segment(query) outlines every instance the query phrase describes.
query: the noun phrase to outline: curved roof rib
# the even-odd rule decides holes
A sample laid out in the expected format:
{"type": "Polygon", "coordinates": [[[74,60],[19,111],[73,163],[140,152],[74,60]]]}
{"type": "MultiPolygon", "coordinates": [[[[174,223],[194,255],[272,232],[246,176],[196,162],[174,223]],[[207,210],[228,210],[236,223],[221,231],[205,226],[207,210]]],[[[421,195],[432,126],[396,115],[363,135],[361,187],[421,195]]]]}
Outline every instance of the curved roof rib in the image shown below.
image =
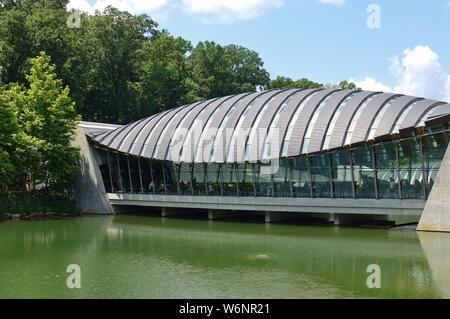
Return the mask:
{"type": "Polygon", "coordinates": [[[167,160],[186,163],[237,163],[252,162],[317,153],[371,141],[391,138],[399,133],[405,133],[418,127],[441,123],[445,123],[450,120],[450,104],[422,98],[390,93],[333,89],[292,89],[246,93],[203,101],[169,110],[123,126],[111,126],[111,129],[87,133],[88,137],[97,144],[117,152],[159,160],[167,160]]]}

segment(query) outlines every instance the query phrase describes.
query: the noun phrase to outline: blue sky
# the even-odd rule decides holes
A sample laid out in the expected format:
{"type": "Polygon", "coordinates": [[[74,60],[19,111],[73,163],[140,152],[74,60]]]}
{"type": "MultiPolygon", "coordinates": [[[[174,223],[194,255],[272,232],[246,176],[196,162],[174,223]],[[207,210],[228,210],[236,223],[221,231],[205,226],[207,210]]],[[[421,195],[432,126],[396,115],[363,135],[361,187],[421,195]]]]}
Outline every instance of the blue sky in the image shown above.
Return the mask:
{"type": "Polygon", "coordinates": [[[146,12],[156,19],[162,28],[166,28],[174,35],[181,36],[195,43],[202,40],[213,40],[222,44],[236,43],[259,52],[271,76],[284,75],[294,78],[306,77],[321,83],[334,83],[343,79],[352,79],[367,89],[392,90],[440,99],[450,99],[450,0],[377,0],[189,0],[88,0],[72,0],[71,5],[85,10],[100,9],[108,3],[135,13],[146,12]],[[366,10],[371,3],[380,7],[380,28],[367,28],[367,18],[372,15],[366,10]]]}

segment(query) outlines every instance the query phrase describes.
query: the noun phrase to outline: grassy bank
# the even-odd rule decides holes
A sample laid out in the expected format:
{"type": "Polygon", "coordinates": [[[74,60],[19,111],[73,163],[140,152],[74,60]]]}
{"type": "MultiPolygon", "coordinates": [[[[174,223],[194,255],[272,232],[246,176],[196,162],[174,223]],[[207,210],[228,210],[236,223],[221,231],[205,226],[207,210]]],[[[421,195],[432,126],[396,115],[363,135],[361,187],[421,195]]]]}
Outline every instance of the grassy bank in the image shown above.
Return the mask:
{"type": "Polygon", "coordinates": [[[19,192],[2,192],[0,195],[0,215],[8,217],[19,215],[22,217],[39,216],[43,217],[47,216],[62,215],[79,215],[79,211],[76,207],[74,199],[66,195],[37,193],[19,192]]]}

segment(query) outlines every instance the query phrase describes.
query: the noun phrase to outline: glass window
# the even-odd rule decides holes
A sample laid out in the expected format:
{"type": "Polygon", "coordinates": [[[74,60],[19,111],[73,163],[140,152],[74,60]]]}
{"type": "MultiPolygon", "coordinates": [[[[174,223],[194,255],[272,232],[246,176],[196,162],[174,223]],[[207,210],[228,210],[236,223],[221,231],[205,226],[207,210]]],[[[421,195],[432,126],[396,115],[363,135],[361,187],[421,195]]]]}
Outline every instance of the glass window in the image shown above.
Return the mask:
{"type": "Polygon", "coordinates": [[[399,142],[399,153],[400,175],[400,179],[402,191],[402,199],[423,199],[425,198],[423,182],[422,160],[420,154],[420,142],[415,138],[409,138],[399,142]]]}
{"type": "Polygon", "coordinates": [[[193,165],[193,177],[192,181],[194,193],[194,195],[198,195],[202,196],[205,195],[205,165],[203,164],[196,163],[191,165],[193,165]]]}
{"type": "Polygon", "coordinates": [[[248,163],[244,163],[246,164],[235,164],[237,176],[239,191],[239,195],[242,196],[254,196],[253,175],[252,164],[248,163]]]}
{"type": "Polygon", "coordinates": [[[150,169],[150,160],[146,158],[140,158],[139,160],[140,162],[143,185],[143,192],[146,193],[153,193],[155,188],[153,182],[152,184],[152,179],[150,169]]]}
{"type": "Polygon", "coordinates": [[[178,195],[178,185],[177,187],[178,180],[176,166],[173,162],[164,161],[164,169],[166,188],[166,193],[172,195],[178,195]]]}
{"type": "Polygon", "coordinates": [[[208,191],[207,195],[212,196],[220,196],[221,194],[221,179],[220,164],[217,164],[211,163],[207,165],[207,175],[206,179],[207,185],[207,191],[208,191]]]}
{"type": "Polygon", "coordinates": [[[311,197],[311,174],[308,161],[305,157],[295,157],[297,158],[290,159],[292,167],[292,175],[293,193],[294,197],[301,197],[306,198],[311,197]]]}
{"type": "Polygon", "coordinates": [[[127,156],[121,154],[117,154],[119,171],[119,180],[120,188],[122,192],[129,193],[131,192],[131,188],[128,170],[127,156]]]}
{"type": "Polygon", "coordinates": [[[377,177],[378,191],[378,195],[380,199],[399,199],[399,175],[397,159],[397,150],[396,143],[392,142],[387,142],[376,146],[375,151],[376,157],[377,177]]]}
{"type": "Polygon", "coordinates": [[[152,160],[151,162],[153,179],[155,187],[155,194],[164,194],[166,193],[164,177],[163,172],[163,163],[160,161],[156,161],[152,160]]]}
{"type": "Polygon", "coordinates": [[[132,192],[135,193],[139,193],[142,191],[140,178],[138,161],[137,157],[132,156],[128,156],[129,161],[130,173],[132,184],[132,192]]]}
{"type": "Polygon", "coordinates": [[[277,165],[273,164],[272,166],[274,170],[273,175],[273,180],[275,191],[275,196],[280,197],[291,197],[291,191],[290,187],[291,173],[290,167],[289,160],[283,159],[273,163],[277,163],[277,165]]]}
{"type": "Polygon", "coordinates": [[[368,146],[365,146],[352,150],[353,169],[354,173],[356,198],[376,198],[375,189],[375,173],[373,169],[373,163],[372,152],[368,146]]]}
{"type": "Polygon", "coordinates": [[[254,165],[255,176],[256,180],[256,195],[260,197],[273,197],[273,192],[272,173],[271,166],[272,165],[268,164],[259,163],[254,165]]]}
{"type": "Polygon", "coordinates": [[[230,164],[226,163],[228,164],[221,164],[222,181],[223,193],[226,196],[237,196],[238,194],[237,189],[237,185],[236,172],[234,166],[234,164],[230,164]]]}
{"type": "Polygon", "coordinates": [[[332,197],[331,194],[330,171],[328,154],[321,154],[310,157],[311,167],[311,177],[313,193],[313,196],[317,198],[328,198],[332,197]]]}
{"type": "Polygon", "coordinates": [[[191,164],[187,163],[180,163],[182,164],[178,164],[178,174],[179,181],[180,195],[192,195],[192,169],[191,164]]]}
{"type": "Polygon", "coordinates": [[[332,153],[331,157],[332,165],[332,173],[334,193],[334,197],[339,198],[353,198],[352,177],[351,167],[350,154],[347,150],[343,150],[332,153]]]}

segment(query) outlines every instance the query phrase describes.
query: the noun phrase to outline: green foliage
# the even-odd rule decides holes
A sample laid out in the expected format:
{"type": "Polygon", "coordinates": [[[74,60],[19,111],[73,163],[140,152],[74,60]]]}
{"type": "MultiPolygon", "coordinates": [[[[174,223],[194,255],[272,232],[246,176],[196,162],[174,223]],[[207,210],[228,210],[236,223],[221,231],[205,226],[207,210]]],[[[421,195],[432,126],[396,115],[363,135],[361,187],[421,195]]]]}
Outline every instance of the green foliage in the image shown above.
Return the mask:
{"type": "Polygon", "coordinates": [[[139,51],[140,57],[138,67],[137,65],[138,77],[137,82],[133,83],[132,86],[139,98],[143,112],[149,114],[156,113],[180,105],[196,101],[198,98],[195,94],[195,84],[190,80],[186,64],[186,56],[192,48],[190,42],[178,37],[176,38],[164,31],[153,38],[152,41],[144,43],[143,48],[139,51]]]}
{"type": "Polygon", "coordinates": [[[4,192],[0,194],[0,214],[23,214],[25,215],[35,213],[48,213],[67,214],[71,215],[78,214],[79,211],[76,207],[75,200],[69,196],[58,194],[51,194],[36,192],[31,193],[27,192],[4,192]]]}
{"type": "MultiPolygon", "coordinates": [[[[71,12],[66,11],[67,0],[0,0],[0,85],[15,83],[26,85],[27,60],[38,55],[43,51],[50,56],[56,67],[55,71],[70,90],[69,94],[83,120],[90,121],[125,124],[155,113],[199,100],[264,89],[321,88],[325,86],[304,78],[298,80],[282,77],[271,80],[258,53],[247,48],[236,45],[222,45],[207,41],[198,43],[195,47],[187,40],[172,36],[166,30],[160,31],[156,22],[146,15],[134,15],[110,7],[93,15],[81,14],[80,28],[71,28],[66,25],[71,12]]],[[[352,84],[344,81],[337,87],[353,88],[352,84]]]]}
{"type": "Polygon", "coordinates": [[[278,76],[278,77],[270,82],[266,87],[266,89],[296,89],[294,88],[303,89],[307,89],[322,88],[323,86],[324,85],[309,80],[305,78],[300,79],[295,81],[291,78],[282,76],[278,76]]]}
{"type": "Polygon", "coordinates": [[[197,84],[196,95],[204,99],[208,98],[224,96],[232,94],[255,91],[260,88],[266,86],[270,81],[268,72],[263,67],[264,63],[257,53],[246,48],[234,45],[222,46],[213,42],[200,42],[188,58],[188,68],[193,82],[197,84]]]}
{"type": "Polygon", "coordinates": [[[0,119],[6,119],[0,123],[0,152],[2,159],[0,178],[0,188],[21,190],[40,189],[61,193],[70,192],[74,179],[79,172],[79,150],[71,146],[71,141],[79,121],[79,117],[76,112],[74,103],[69,96],[69,89],[63,86],[62,81],[57,78],[55,71],[56,67],[50,62],[50,58],[43,53],[29,61],[29,71],[26,76],[27,86],[13,85],[0,91],[0,119]]]}

